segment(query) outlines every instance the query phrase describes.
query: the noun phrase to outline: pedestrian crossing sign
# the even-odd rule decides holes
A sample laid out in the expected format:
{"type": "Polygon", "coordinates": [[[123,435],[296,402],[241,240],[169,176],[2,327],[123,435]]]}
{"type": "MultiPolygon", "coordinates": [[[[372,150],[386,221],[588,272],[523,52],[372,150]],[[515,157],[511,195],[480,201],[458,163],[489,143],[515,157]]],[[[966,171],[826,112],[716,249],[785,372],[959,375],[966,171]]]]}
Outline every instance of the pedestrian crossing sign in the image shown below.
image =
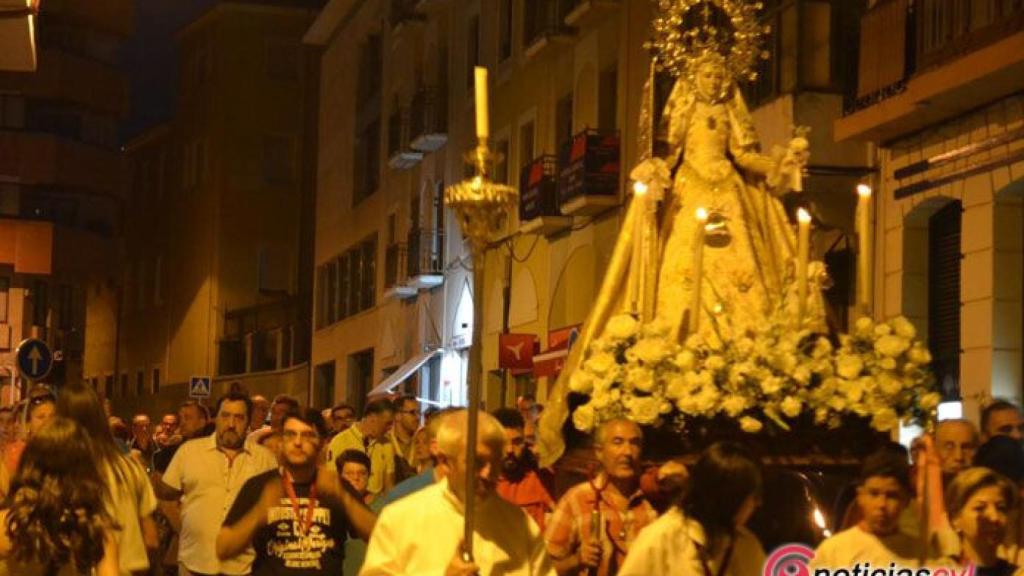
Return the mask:
{"type": "Polygon", "coordinates": [[[211,394],[211,379],[207,376],[193,376],[190,380],[189,397],[194,398],[209,398],[211,394]]]}

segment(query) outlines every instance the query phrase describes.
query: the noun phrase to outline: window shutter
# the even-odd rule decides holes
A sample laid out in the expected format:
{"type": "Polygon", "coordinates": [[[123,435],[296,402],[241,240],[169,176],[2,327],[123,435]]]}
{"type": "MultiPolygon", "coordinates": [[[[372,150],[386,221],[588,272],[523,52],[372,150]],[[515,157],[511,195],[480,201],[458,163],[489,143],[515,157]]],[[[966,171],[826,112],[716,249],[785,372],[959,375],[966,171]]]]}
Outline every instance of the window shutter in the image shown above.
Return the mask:
{"type": "Polygon", "coordinates": [[[933,359],[933,369],[946,400],[960,399],[959,383],[960,329],[961,304],[960,297],[961,269],[961,202],[952,202],[938,211],[929,219],[928,328],[928,340],[933,359]]]}

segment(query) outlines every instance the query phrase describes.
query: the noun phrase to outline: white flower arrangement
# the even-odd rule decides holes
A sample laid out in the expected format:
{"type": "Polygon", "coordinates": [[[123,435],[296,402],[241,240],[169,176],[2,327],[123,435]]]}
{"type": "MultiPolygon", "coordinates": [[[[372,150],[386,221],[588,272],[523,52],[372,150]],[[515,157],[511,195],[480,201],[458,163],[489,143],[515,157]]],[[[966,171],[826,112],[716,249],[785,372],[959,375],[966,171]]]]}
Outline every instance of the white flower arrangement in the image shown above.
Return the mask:
{"type": "Polygon", "coordinates": [[[902,316],[879,324],[865,317],[857,321],[851,334],[839,335],[837,347],[828,337],[805,330],[796,331],[782,317],[755,331],[735,335],[716,326],[715,337],[692,336],[680,344],[659,321],[642,325],[629,315],[613,316],[601,337],[592,343],[580,368],[570,376],[570,390],[590,398],[573,413],[574,427],[589,432],[604,421],[624,417],[645,425],[657,426],[672,421],[685,426],[687,419],[728,417],[746,433],[759,433],[768,425],[786,430],[804,414],[817,425],[835,428],[850,414],[868,420],[877,431],[890,432],[900,421],[910,421],[932,413],[940,401],[928,365],[932,359],[925,346],[917,339],[914,326],[902,316]]]}

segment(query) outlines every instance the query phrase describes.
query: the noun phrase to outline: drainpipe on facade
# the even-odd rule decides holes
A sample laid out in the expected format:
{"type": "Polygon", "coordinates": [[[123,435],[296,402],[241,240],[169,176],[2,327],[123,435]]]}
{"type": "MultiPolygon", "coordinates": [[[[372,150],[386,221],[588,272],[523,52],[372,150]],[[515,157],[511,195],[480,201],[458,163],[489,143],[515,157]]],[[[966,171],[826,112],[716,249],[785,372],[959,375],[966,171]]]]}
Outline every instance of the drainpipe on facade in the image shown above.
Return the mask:
{"type": "MultiPolygon", "coordinates": [[[[513,261],[512,254],[513,246],[506,244],[509,253],[506,257],[506,263],[504,277],[503,300],[502,333],[507,333],[509,329],[512,273],[513,269],[513,261]]],[[[509,390],[513,389],[514,385],[511,370],[506,368],[503,375],[503,388],[501,396],[502,407],[507,406],[509,390]]]]}

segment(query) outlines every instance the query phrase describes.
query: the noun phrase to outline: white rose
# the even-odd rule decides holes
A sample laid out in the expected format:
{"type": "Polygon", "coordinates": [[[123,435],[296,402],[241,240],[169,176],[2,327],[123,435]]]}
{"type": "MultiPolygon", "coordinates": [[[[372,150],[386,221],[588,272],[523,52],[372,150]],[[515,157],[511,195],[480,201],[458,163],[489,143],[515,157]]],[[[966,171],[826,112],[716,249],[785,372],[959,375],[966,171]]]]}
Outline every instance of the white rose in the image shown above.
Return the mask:
{"type": "Polygon", "coordinates": [[[630,350],[630,353],[645,364],[655,364],[667,358],[669,353],[669,348],[664,340],[650,338],[640,339],[630,350]]]}
{"type": "Polygon", "coordinates": [[[933,410],[937,407],[941,400],[940,394],[933,392],[922,395],[919,401],[919,406],[921,410],[929,411],[933,410]]]}
{"type": "Polygon", "coordinates": [[[763,427],[762,423],[758,420],[749,416],[744,416],[739,421],[741,429],[745,432],[750,433],[757,433],[761,431],[763,427]]]}
{"type": "Polygon", "coordinates": [[[892,328],[887,324],[881,323],[883,324],[875,324],[873,332],[876,337],[880,337],[892,334],[892,328]]]}
{"type": "Polygon", "coordinates": [[[646,425],[653,424],[657,419],[660,413],[661,403],[659,400],[653,397],[635,397],[629,404],[629,412],[631,419],[639,424],[646,425]]]}
{"type": "Polygon", "coordinates": [[[822,337],[817,339],[811,356],[816,359],[821,359],[827,357],[832,352],[833,348],[831,342],[826,338],[822,337]]]}
{"type": "Polygon", "coordinates": [[[893,335],[883,335],[874,344],[875,351],[883,355],[895,358],[899,356],[910,348],[910,341],[899,336],[893,335]]]}
{"type": "Polygon", "coordinates": [[[780,377],[772,376],[771,377],[765,378],[760,381],[760,386],[763,393],[767,395],[772,395],[778,392],[783,387],[783,381],[780,377]]]}
{"type": "Polygon", "coordinates": [[[641,367],[635,367],[628,370],[626,374],[626,382],[631,385],[636,389],[643,392],[651,392],[655,384],[655,380],[653,371],[647,368],[641,367]]]}
{"type": "Polygon", "coordinates": [[[593,389],[594,380],[592,376],[584,370],[577,370],[570,376],[569,385],[571,391],[582,394],[590,394],[593,389]]]}
{"type": "Polygon", "coordinates": [[[836,370],[838,375],[847,379],[852,379],[858,377],[863,368],[863,361],[859,356],[850,354],[843,354],[838,357],[836,362],[837,364],[836,370]]]}
{"type": "Polygon", "coordinates": [[[854,403],[860,402],[863,396],[864,387],[858,381],[844,380],[839,383],[840,392],[844,395],[847,400],[854,403]]]}
{"type": "Polygon", "coordinates": [[[573,414],[573,425],[579,430],[585,432],[589,432],[594,426],[595,413],[593,407],[588,403],[576,408],[573,414]]]}
{"type": "Polygon", "coordinates": [[[845,410],[847,406],[847,401],[843,396],[839,395],[835,395],[827,399],[826,403],[828,407],[837,412],[841,412],[845,410]]]}
{"type": "Polygon", "coordinates": [[[883,407],[874,412],[872,419],[872,426],[879,431],[885,432],[893,430],[899,422],[899,419],[895,411],[887,407],[883,407]]]}
{"type": "Polygon", "coordinates": [[[908,340],[913,340],[916,336],[916,329],[912,323],[906,318],[900,315],[889,322],[897,335],[908,340]]]}
{"type": "Polygon", "coordinates": [[[804,365],[796,368],[793,372],[793,379],[801,384],[805,384],[809,383],[812,375],[811,370],[808,366],[804,365]]]}
{"type": "Polygon", "coordinates": [[[731,417],[736,417],[747,408],[747,399],[738,395],[729,395],[722,403],[722,409],[731,417]]]}
{"type": "Polygon", "coordinates": [[[676,355],[674,359],[674,363],[680,371],[686,372],[692,370],[695,364],[696,358],[693,352],[689,350],[683,350],[676,355]]]}
{"type": "Polygon", "coordinates": [[[671,327],[667,320],[661,318],[657,318],[643,325],[642,332],[645,336],[655,337],[663,340],[668,335],[671,330],[671,327]]]}
{"type": "Polygon", "coordinates": [[[781,402],[780,407],[783,414],[790,418],[795,418],[802,412],[802,404],[800,400],[792,396],[789,396],[781,402]]]}
{"type": "Polygon", "coordinates": [[[616,359],[613,354],[604,352],[596,354],[586,360],[584,368],[595,375],[599,376],[607,374],[616,364],[616,359]]]}
{"type": "Polygon", "coordinates": [[[855,334],[862,336],[868,336],[872,334],[874,330],[874,323],[869,317],[860,317],[855,324],[855,334]]]}
{"type": "Polygon", "coordinates": [[[611,318],[607,324],[605,329],[607,334],[613,338],[621,340],[627,339],[633,336],[637,333],[639,326],[638,322],[630,315],[626,314],[621,314],[611,318]]]}
{"type": "Polygon", "coordinates": [[[878,366],[884,370],[894,370],[897,366],[896,360],[891,357],[884,357],[878,362],[878,366]]]}
{"type": "Polygon", "coordinates": [[[916,343],[907,353],[908,359],[912,362],[919,365],[926,365],[930,363],[932,359],[930,352],[924,347],[916,343]]]}

